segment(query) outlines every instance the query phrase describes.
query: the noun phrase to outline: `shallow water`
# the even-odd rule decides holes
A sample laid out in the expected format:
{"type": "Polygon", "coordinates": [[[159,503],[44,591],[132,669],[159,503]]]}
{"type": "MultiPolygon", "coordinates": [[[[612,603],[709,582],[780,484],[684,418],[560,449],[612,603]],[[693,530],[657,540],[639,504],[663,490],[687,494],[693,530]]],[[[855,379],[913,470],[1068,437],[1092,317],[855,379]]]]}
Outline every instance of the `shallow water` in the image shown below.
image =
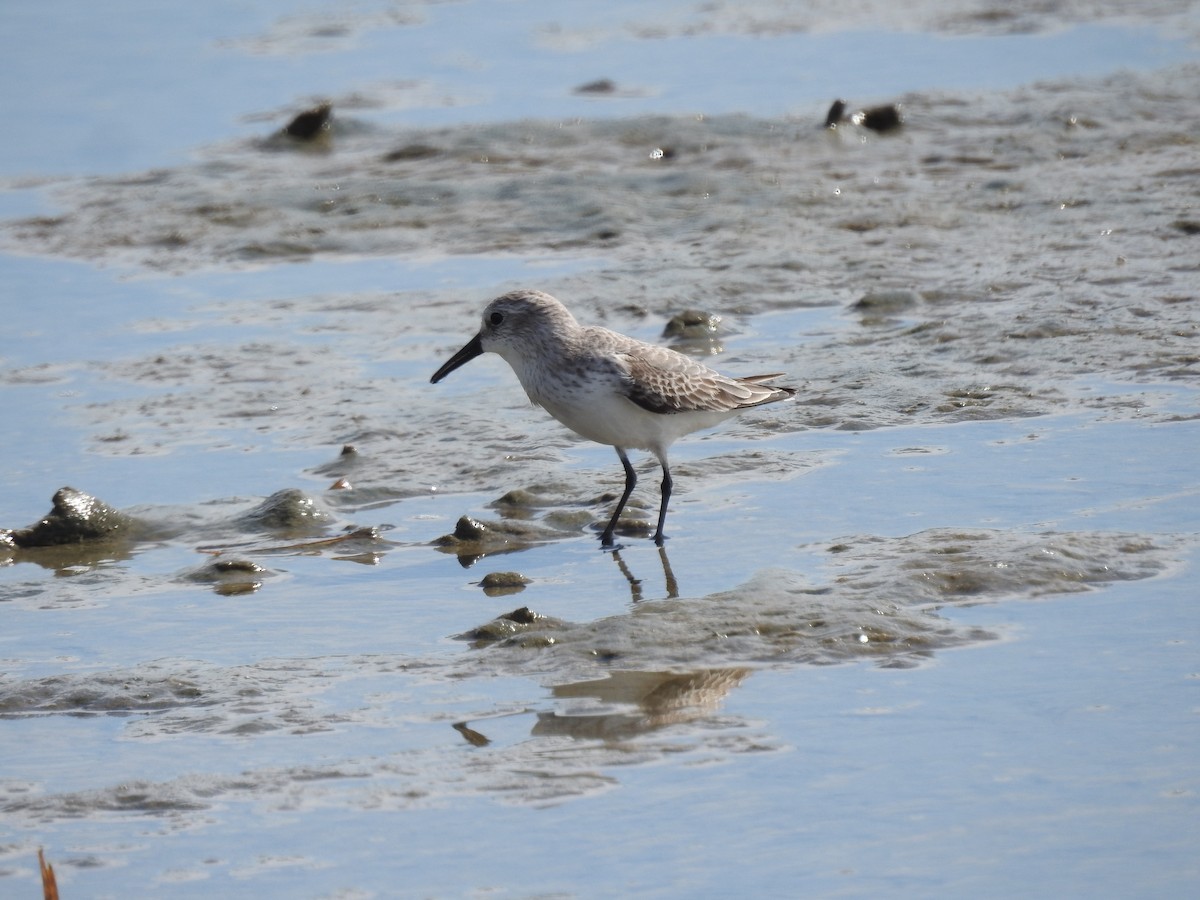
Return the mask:
{"type": "MultiPolygon", "coordinates": [[[[482,3],[300,7],[286,3],[139,16],[137,30],[103,28],[91,10],[0,12],[12,41],[13,139],[0,152],[7,340],[0,351],[0,409],[10,434],[0,526],[31,525],[69,483],[138,517],[138,538],[0,558],[0,884],[36,892],[38,846],[57,867],[64,896],[406,896],[515,895],[1186,896],[1200,887],[1195,573],[1198,527],[1196,36],[1195,8],[1175,3],[1119,16],[1083,4],[1068,23],[1043,10],[970,3],[894,7],[748,4],[575,9],[571,18],[522,2],[485,21],[482,3]],[[528,403],[501,361],[481,358],[434,388],[428,375],[471,334],[485,299],[518,284],[550,289],[586,319],[655,341],[672,313],[696,307],[722,316],[717,334],[678,346],[732,372],[784,370],[801,395],[675,445],[676,490],[662,553],[634,529],[618,553],[600,553],[595,537],[621,481],[613,451],[577,441],[528,403]],[[818,127],[839,94],[856,106],[899,101],[906,121],[898,135],[818,127]],[[331,141],[290,147],[271,132],[320,96],[335,101],[331,141]],[[261,515],[263,499],[293,487],[311,500],[289,525],[261,515]],[[440,543],[464,515],[489,527],[484,541],[440,543]],[[484,576],[515,570],[530,582],[511,594],[483,589],[484,576]],[[599,94],[574,90],[603,76],[615,84],[599,94]],[[48,52],[62,64],[31,79],[48,52]]],[[[648,518],[657,503],[655,468],[646,463],[635,503],[648,518]]]]}

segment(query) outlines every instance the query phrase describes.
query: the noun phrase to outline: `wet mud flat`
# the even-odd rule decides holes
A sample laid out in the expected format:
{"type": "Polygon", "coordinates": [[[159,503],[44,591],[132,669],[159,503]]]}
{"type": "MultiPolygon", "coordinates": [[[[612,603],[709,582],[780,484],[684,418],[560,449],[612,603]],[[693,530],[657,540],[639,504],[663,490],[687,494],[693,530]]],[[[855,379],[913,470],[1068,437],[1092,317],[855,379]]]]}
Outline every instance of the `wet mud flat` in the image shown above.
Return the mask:
{"type": "MultiPolygon", "coordinates": [[[[717,714],[725,698],[756,672],[862,663],[892,671],[921,667],[947,651],[997,641],[1003,633],[953,616],[954,609],[1104,590],[1114,583],[1150,580],[1175,572],[1191,538],[1102,532],[940,528],[897,537],[857,534],[826,546],[799,548],[730,589],[704,594],[685,591],[702,573],[694,538],[676,553],[628,547],[606,554],[574,542],[535,560],[529,592],[497,596],[478,587],[487,578],[476,576],[466,598],[446,593],[464,580],[446,569],[420,579],[367,555],[386,555],[388,545],[360,532],[350,547],[327,539],[283,541],[278,527],[272,534],[150,586],[145,575],[114,572],[55,595],[30,580],[8,584],[7,608],[42,617],[73,609],[115,647],[92,647],[74,660],[10,659],[0,690],[0,718],[39,733],[55,720],[112,720],[120,739],[149,760],[162,741],[262,740],[269,759],[284,739],[318,736],[337,761],[319,762],[302,749],[294,766],[258,763],[224,776],[181,773],[163,780],[136,776],[99,786],[71,762],[75,748],[12,763],[3,796],[5,815],[33,827],[116,814],[151,816],[169,832],[194,826],[230,803],[279,803],[309,782],[337,784],[323,801],[344,809],[419,808],[429,800],[494,792],[519,805],[559,801],[611,786],[595,769],[663,758],[682,752],[723,755],[778,747],[779,739],[717,714]],[[491,761],[444,756],[449,731],[427,748],[410,748],[414,728],[424,741],[452,726],[469,746],[486,747],[512,716],[533,736],[598,742],[560,756],[535,741],[491,761]],[[475,695],[495,681],[545,685],[550,702],[489,701],[475,695]],[[335,560],[378,566],[393,584],[364,584],[370,572],[334,575],[335,560]],[[288,648],[308,647],[313,654],[222,664],[215,660],[288,648]],[[282,632],[276,640],[237,634],[264,619],[282,632]],[[62,791],[37,773],[62,767],[61,781],[93,785],[62,791]],[[571,620],[572,610],[593,605],[612,611],[592,619],[571,620]],[[147,660],[118,666],[104,660],[139,656],[123,643],[135,639],[147,660]],[[434,637],[455,620],[471,623],[445,644],[434,637]],[[373,750],[365,755],[344,743],[352,735],[373,750]],[[179,620],[169,636],[157,636],[167,617],[179,620]],[[209,601],[194,602],[196,590],[216,593],[209,601]],[[335,592],[349,592],[346,602],[330,607],[335,592]],[[563,579],[564,563],[582,572],[563,579]],[[210,659],[188,657],[207,647],[210,659]],[[388,739],[377,730],[400,729],[388,739]]],[[[16,555],[16,563],[64,566],[63,549],[16,555]]],[[[25,643],[53,647],[55,640],[24,635],[25,643]]],[[[109,740],[106,726],[84,743],[109,740]]],[[[216,758],[247,750],[230,744],[216,758]]]]}
{"type": "MultiPolygon", "coordinates": [[[[802,674],[863,686],[861,672],[935,671],[953,650],[1013,642],[999,610],[1036,599],[1092,596],[1172,581],[1196,550],[1196,471],[1187,454],[1197,419],[1196,66],[978,96],[935,94],[898,97],[905,124],[896,134],[740,116],[494,124],[421,131],[376,129],[334,112],[332,144],[317,150],[255,142],[210,148],[196,165],[117,178],[78,179],[53,191],[60,213],[5,224],[8,249],[150,271],[177,280],[207,272],[387,255],[589,259],[580,271],[543,283],[585,319],[656,340],[672,314],[694,307],[722,317],[716,329],[674,340],[728,370],[779,367],[803,390],[797,403],[740,421],[681,454],[675,540],[659,555],[632,522],[616,555],[593,545],[620,483],[611,452],[584,448],[528,404],[499,367],[446,391],[425,384],[437,362],[469,335],[485,298],[460,289],[310,294],[147,311],[164,338],[153,352],[0,372],[2,388],[92,380],[121,387],[114,399],[63,400],[90,453],[116,459],[191,456],[216,443],[312,449],[321,460],[258,495],[175,509],[148,495],[119,513],[149,527],[106,538],[4,549],[0,601],[12,619],[0,683],[0,718],[47,752],[11,762],[0,789],[4,818],[41,835],[74,835],[65,868],[81,886],[97,870],[116,884],[123,866],[150,871],[166,885],[273,883],[274,873],[340,865],[311,840],[292,856],[265,843],[252,861],[208,837],[154,862],[156,848],[249,822],[312,827],[331,813],[364,841],[383,814],[414,813],[437,829],[439,811],[488,799],[526,812],[616,794],[631,770],[681,760],[693,772],[731,762],[755,774],[803,743],[798,730],[737,705],[759,680],[792,679],[762,704],[789,711],[802,674]],[[899,472],[933,471],[925,498],[872,481],[885,455],[899,472]],[[1005,455],[957,483],[936,479],[937,468],[1003,442],[1005,455]],[[218,319],[250,338],[190,341],[191,324],[218,319]],[[527,577],[500,593],[484,591],[485,576],[509,570],[527,577]],[[977,440],[971,428],[1012,428],[1004,440],[977,440]],[[108,753],[112,767],[81,766],[79,760],[108,753]],[[1064,439],[1062,419],[1085,423],[1064,439]]],[[[1188,791],[1196,769],[1179,762],[1153,789],[1188,791]]],[[[9,873],[20,872],[32,845],[17,839],[4,850],[9,873]]],[[[6,525],[28,543],[41,508],[6,525]]]]}
{"type": "MultiPolygon", "coordinates": [[[[1195,374],[1196,141],[1187,115],[1194,65],[1150,74],[1123,74],[1092,82],[1067,82],[980,96],[937,94],[898,98],[906,124],[891,136],[851,127],[823,130],[819,123],[729,117],[501,123],[396,135],[335,118],[331,149],[289,152],[243,144],[211,149],[197,165],[119,178],[84,179],[53,190],[62,213],[6,223],[3,236],[11,249],[173,273],[395,254],[412,258],[560,256],[603,261],[600,269],[545,285],[585,319],[655,337],[668,317],[691,307],[718,313],[732,329],[760,314],[834,305],[858,319],[815,347],[794,324],[769,347],[772,360],[812,385],[799,413],[784,427],[863,427],[1072,410],[1087,401],[1069,392],[1087,377],[1144,383],[1190,380],[1195,374]]],[[[269,381],[286,398],[289,369],[334,367],[331,350],[409,361],[440,352],[469,330],[486,297],[430,292],[408,295],[399,284],[395,293],[281,298],[276,303],[230,304],[223,314],[287,338],[190,349],[186,344],[147,358],[106,360],[99,375],[158,387],[202,385],[196,393],[171,391],[171,404],[221,402],[259,428],[236,382],[269,381]],[[305,331],[340,331],[340,345],[306,346],[287,333],[287,320],[303,322],[305,331]]],[[[357,430],[327,416],[334,387],[302,383],[316,434],[351,442],[357,430]]],[[[388,384],[416,406],[405,425],[420,430],[444,396],[388,384]]],[[[719,337],[689,346],[702,355],[722,348],[719,337]]],[[[38,373],[7,372],[9,384],[38,373]]],[[[140,418],[154,420],[154,400],[140,418]]]]}
{"type": "MultiPolygon", "coordinates": [[[[12,249],[188,277],[215,270],[234,271],[398,255],[415,259],[580,259],[582,271],[539,284],[564,298],[580,317],[709,358],[732,372],[778,368],[802,389],[794,404],[725,426],[743,441],[773,440],[781,435],[1021,419],[1088,410],[1100,421],[1174,422],[1194,420],[1197,361],[1195,140],[1186,111],[1195,65],[1062,82],[985,95],[926,94],[897,98],[904,124],[884,134],[854,125],[737,116],[510,122],[421,131],[383,129],[333,111],[316,145],[281,134],[207,149],[197,164],[117,178],[76,179],[46,188],[63,208],[58,215],[7,222],[2,234],[12,249]],[[672,331],[672,317],[690,311],[701,325],[672,331]]],[[[460,290],[407,290],[395,289],[212,300],[182,311],[168,295],[139,327],[164,336],[151,353],[63,365],[8,368],[0,376],[9,387],[93,381],[113,386],[117,398],[67,403],[94,453],[117,458],[217,447],[352,448],[350,452],[299,474],[347,515],[435,493],[490,492],[495,513],[485,544],[551,539],[583,530],[610,502],[611,480],[577,479],[561,469],[579,443],[527,404],[495,368],[431,390],[426,371],[471,332],[486,296],[460,290]],[[221,337],[188,341],[220,323],[221,337]]],[[[729,471],[790,479],[815,466],[813,456],[757,449],[726,464],[729,471]]]]}

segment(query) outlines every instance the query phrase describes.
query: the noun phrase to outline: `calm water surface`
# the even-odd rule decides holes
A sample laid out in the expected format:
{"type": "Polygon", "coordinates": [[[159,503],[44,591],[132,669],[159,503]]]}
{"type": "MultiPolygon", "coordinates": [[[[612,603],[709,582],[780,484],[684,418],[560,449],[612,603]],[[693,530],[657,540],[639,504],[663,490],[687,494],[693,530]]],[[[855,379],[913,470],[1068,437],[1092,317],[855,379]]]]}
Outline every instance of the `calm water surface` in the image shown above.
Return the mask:
{"type": "MultiPolygon", "coordinates": [[[[138,517],[141,539],[0,558],[0,894],[36,896],[38,847],[54,862],[63,897],[715,896],[1192,896],[1200,887],[1198,513],[1196,50],[1200,21],[1186,2],[1109,20],[1101,8],[1074,21],[982,3],[787,10],[772,4],[602,4],[279,4],[121,13],[88,5],[2,10],[10,139],[0,151],[5,339],[0,345],[0,410],[8,435],[0,526],[29,526],[68,483],[138,517]],[[801,396],[675,446],[676,487],[664,553],[636,535],[610,555],[594,539],[621,476],[613,451],[579,442],[527,403],[504,364],[485,358],[434,388],[428,375],[471,334],[485,299],[521,283],[554,291],[587,319],[656,341],[672,313],[698,306],[722,316],[719,334],[680,346],[732,372],[785,370],[801,396]],[[817,128],[835,96],[857,106],[900,101],[907,123],[898,136],[817,128]],[[335,102],[331,144],[300,149],[271,136],[291,115],[323,97],[335,102]],[[311,500],[305,521],[272,525],[259,506],[287,488],[311,500]],[[488,545],[439,543],[466,515],[506,536],[488,545]],[[513,570],[530,580],[518,594],[485,592],[483,576],[513,570]],[[614,84],[599,94],[575,90],[602,77],[614,84]]],[[[636,499],[651,516],[657,478],[649,464],[636,499]]]]}

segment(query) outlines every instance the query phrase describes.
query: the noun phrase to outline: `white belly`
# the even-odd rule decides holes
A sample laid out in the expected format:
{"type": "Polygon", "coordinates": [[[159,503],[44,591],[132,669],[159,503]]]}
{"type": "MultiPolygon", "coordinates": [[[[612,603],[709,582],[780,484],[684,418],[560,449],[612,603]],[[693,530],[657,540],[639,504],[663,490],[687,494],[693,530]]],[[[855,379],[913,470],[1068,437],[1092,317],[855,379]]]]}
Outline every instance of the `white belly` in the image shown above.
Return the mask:
{"type": "Polygon", "coordinates": [[[578,434],[592,441],[618,447],[663,452],[679,437],[697,430],[714,426],[732,415],[732,411],[706,412],[656,413],[647,410],[605,386],[600,389],[578,390],[568,396],[543,396],[538,399],[542,406],[559,421],[578,434]]]}

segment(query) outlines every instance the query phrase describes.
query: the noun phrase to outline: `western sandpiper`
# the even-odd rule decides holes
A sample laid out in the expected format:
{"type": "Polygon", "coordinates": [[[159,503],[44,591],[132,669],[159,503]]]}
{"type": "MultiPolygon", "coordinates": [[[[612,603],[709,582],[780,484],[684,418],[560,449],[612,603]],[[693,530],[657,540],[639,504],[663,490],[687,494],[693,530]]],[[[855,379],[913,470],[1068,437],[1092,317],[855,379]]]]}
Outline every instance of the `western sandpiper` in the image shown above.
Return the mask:
{"type": "Polygon", "coordinates": [[[661,546],[672,483],[666,450],[680,436],[718,424],[738,411],[792,397],[796,389],[763,384],[779,374],[729,378],[674,350],[643,342],[601,327],[580,325],[560,301],[541,291],[517,290],[492,300],[484,310],[480,331],[431,376],[432,384],[484,352],[495,352],[510,364],[531,401],[545,408],[553,417],[584,438],[615,447],[627,477],[624,491],[602,535],[602,546],[611,547],[617,522],[638,480],[626,452],[631,447],[655,454],[663,469],[661,502],[654,541],[661,546]]]}

